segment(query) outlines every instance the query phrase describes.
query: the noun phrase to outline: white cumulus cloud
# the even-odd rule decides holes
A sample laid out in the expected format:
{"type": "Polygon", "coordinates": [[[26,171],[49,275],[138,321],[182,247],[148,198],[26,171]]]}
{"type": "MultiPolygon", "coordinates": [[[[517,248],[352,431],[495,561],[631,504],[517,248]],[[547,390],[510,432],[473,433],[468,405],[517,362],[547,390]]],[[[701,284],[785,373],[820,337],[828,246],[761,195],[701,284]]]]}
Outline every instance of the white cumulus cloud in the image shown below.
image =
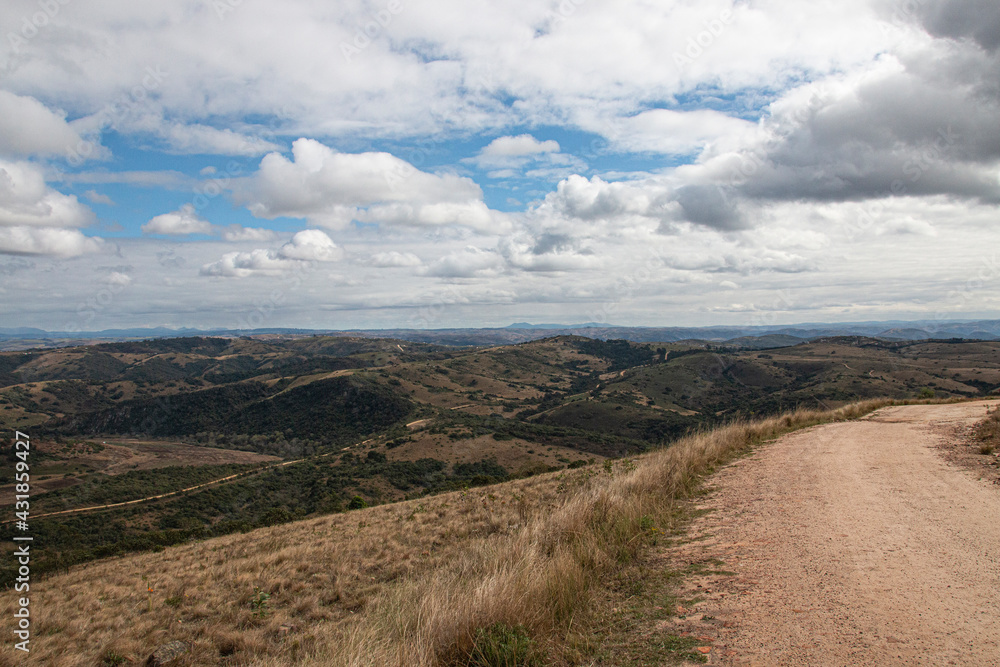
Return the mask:
{"type": "Polygon", "coordinates": [[[338,229],[345,227],[352,219],[373,219],[388,223],[420,225],[456,223],[474,226],[487,221],[483,215],[482,191],[472,179],[451,174],[438,175],[421,171],[408,162],[384,152],[340,153],[313,139],[300,138],[293,143],[291,160],[279,153],[270,153],[263,158],[258,171],[237,188],[236,201],[246,205],[255,216],[270,219],[283,216],[304,218],[314,225],[338,229]]]}
{"type": "Polygon", "coordinates": [[[425,271],[427,275],[449,278],[465,278],[497,275],[504,267],[503,259],[495,251],[482,249],[472,246],[468,246],[460,250],[449,254],[433,262],[425,271]]]}
{"type": "Polygon", "coordinates": [[[342,258],[344,252],[322,230],[310,229],[297,232],[291,240],[277,249],[256,249],[245,252],[232,252],[224,254],[219,260],[203,265],[200,271],[201,275],[221,277],[279,276],[298,270],[302,270],[312,262],[333,262],[342,258]]]}
{"type": "Polygon", "coordinates": [[[487,157],[508,157],[530,155],[542,153],[560,152],[560,144],[554,140],[541,141],[529,134],[523,134],[515,136],[505,136],[495,139],[481,150],[480,155],[487,157]]]}
{"type": "Polygon", "coordinates": [[[0,227],[0,253],[20,255],[47,255],[66,258],[96,252],[102,248],[102,239],[84,236],[78,229],[26,227],[22,225],[12,227],[0,227]]]}
{"type": "Polygon", "coordinates": [[[182,235],[201,234],[212,234],[212,225],[206,220],[198,216],[194,206],[190,204],[186,204],[176,211],[156,216],[141,227],[142,231],[148,234],[182,235]]]}
{"type": "Polygon", "coordinates": [[[94,214],[90,209],[80,203],[75,196],[62,194],[48,186],[41,171],[37,166],[24,162],[11,162],[0,159],[0,226],[79,227],[88,225],[94,221],[94,214]]]}
{"type": "Polygon", "coordinates": [[[282,246],[278,252],[280,256],[291,259],[309,261],[329,262],[338,260],[343,256],[343,252],[333,241],[329,236],[319,229],[310,229],[296,233],[290,241],[282,246]]]}
{"type": "Polygon", "coordinates": [[[54,112],[33,97],[17,95],[8,91],[0,90],[0,153],[26,156],[37,155],[72,155],[84,141],[80,136],[65,120],[65,114],[54,112]]]}

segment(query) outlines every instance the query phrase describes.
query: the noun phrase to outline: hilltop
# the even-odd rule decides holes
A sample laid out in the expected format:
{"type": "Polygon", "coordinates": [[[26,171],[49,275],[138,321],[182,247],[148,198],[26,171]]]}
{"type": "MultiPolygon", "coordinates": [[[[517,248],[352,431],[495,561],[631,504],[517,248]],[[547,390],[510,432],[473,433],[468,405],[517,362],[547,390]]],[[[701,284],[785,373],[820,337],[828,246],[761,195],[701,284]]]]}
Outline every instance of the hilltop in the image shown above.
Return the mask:
{"type": "Polygon", "coordinates": [[[594,322],[567,325],[561,324],[519,322],[503,327],[419,329],[319,329],[265,328],[248,330],[228,329],[172,329],[164,327],[102,330],[98,331],[50,331],[34,328],[0,328],[0,351],[74,346],[114,342],[197,336],[234,338],[285,339],[300,337],[335,336],[358,338],[382,338],[451,346],[504,345],[527,342],[569,333],[599,340],[623,339],[633,342],[672,342],[698,340],[707,342],[732,344],[775,336],[783,345],[836,336],[864,336],[890,340],[921,340],[959,338],[977,340],[1000,340],[1000,320],[936,320],[890,321],[773,325],[751,324],[736,326],[625,326],[594,322]]]}

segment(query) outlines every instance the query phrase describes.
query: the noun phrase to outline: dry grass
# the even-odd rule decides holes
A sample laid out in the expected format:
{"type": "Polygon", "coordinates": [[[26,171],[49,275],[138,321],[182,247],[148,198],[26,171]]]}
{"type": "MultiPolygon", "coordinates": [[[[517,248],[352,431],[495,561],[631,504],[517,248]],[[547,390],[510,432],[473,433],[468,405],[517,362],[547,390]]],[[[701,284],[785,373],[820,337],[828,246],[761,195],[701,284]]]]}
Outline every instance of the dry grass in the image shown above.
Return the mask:
{"type": "Polygon", "coordinates": [[[977,424],[973,431],[973,434],[979,445],[979,453],[986,455],[991,455],[1000,448],[1000,407],[990,412],[988,418],[977,424]]]}
{"type": "MultiPolygon", "coordinates": [[[[701,475],[739,452],[793,430],[820,423],[857,418],[892,401],[869,401],[826,412],[802,410],[780,417],[732,425],[686,438],[670,447],[641,457],[479,489],[335,515],[125,558],[96,562],[32,584],[33,665],[96,665],[114,653],[141,662],[157,645],[180,639],[194,646],[177,664],[390,666],[469,665],[477,640],[481,656],[494,628],[529,637],[532,655],[547,654],[545,664],[565,662],[565,639],[585,613],[593,583],[626,564],[660,531],[668,529],[677,502],[692,493],[701,475]],[[252,604],[256,589],[270,594],[264,614],[256,613],[252,604]]],[[[0,647],[0,663],[20,664],[9,642],[0,647]]],[[[4,593],[4,614],[13,614],[14,592],[4,593]]]]}

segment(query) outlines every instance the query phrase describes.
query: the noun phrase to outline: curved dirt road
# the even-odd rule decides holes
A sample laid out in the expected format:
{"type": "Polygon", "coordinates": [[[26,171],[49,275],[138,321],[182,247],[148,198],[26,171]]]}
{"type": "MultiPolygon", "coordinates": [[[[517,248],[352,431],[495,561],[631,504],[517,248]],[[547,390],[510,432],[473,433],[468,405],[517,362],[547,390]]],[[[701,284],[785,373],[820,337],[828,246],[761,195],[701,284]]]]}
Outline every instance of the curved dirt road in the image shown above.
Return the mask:
{"type": "Polygon", "coordinates": [[[670,550],[668,557],[675,567],[698,564],[705,574],[689,576],[679,596],[683,600],[676,632],[697,637],[710,648],[709,663],[732,665],[1000,665],[1000,487],[978,480],[973,473],[946,464],[933,447],[984,416],[988,402],[886,408],[860,421],[826,425],[791,434],[724,468],[711,479],[713,489],[700,505],[709,511],[694,521],[690,534],[694,540],[670,550]]]}

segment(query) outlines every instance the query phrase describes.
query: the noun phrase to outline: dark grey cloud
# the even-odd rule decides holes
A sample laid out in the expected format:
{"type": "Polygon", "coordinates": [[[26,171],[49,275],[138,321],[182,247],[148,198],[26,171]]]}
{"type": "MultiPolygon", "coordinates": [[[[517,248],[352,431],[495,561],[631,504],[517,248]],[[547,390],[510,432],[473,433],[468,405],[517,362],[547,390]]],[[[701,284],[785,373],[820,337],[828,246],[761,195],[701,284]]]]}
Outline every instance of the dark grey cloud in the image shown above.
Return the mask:
{"type": "MultiPolygon", "coordinates": [[[[755,199],[849,201],[888,196],[917,196],[942,195],[989,204],[1000,204],[1000,186],[995,165],[1000,156],[1000,99],[988,91],[1000,81],[1000,54],[988,55],[970,44],[947,47],[937,43],[892,62],[875,63],[869,72],[852,80],[815,85],[812,98],[790,99],[775,105],[767,122],[769,137],[756,146],[706,160],[706,170],[714,181],[731,186],[741,195],[755,199]]],[[[712,225],[712,208],[700,213],[698,197],[691,206],[678,198],[690,220],[712,225]]]]}
{"type": "Polygon", "coordinates": [[[995,52],[1000,46],[1000,4],[995,0],[943,0],[936,2],[923,2],[918,11],[923,25],[931,35],[942,37],[947,37],[959,39],[969,37],[985,49],[995,52]]]}
{"type": "Polygon", "coordinates": [[[549,234],[541,234],[536,240],[534,245],[531,249],[532,254],[539,255],[555,252],[574,247],[573,241],[568,235],[547,233],[549,234]]]}
{"type": "Polygon", "coordinates": [[[681,206],[684,219],[690,222],[721,230],[734,230],[746,227],[746,222],[732,199],[728,196],[723,188],[715,185],[688,185],[678,189],[675,194],[677,203],[681,206]]]}

